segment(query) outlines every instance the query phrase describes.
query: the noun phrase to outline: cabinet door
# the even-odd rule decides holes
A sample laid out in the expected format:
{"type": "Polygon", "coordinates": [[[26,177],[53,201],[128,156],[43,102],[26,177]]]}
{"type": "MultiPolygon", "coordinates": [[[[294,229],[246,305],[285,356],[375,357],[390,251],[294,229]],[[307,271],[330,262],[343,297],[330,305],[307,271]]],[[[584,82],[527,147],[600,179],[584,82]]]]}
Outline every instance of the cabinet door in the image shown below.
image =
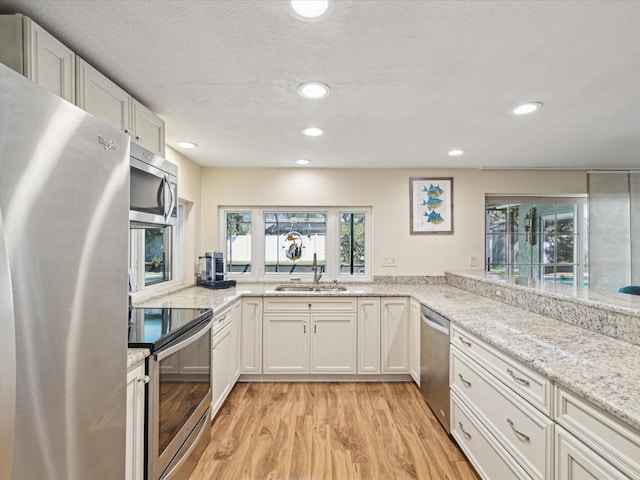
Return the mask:
{"type": "Polygon", "coordinates": [[[358,374],[380,374],[380,298],[359,298],[358,303],[358,374]]]}
{"type": "Polygon", "coordinates": [[[381,318],[382,326],[382,369],[383,373],[409,373],[409,315],[408,308],[409,302],[407,298],[382,298],[381,318]]]}
{"type": "Polygon", "coordinates": [[[264,361],[264,373],[309,373],[309,351],[308,344],[309,314],[264,314],[264,332],[263,345],[264,361]]]}
{"type": "Polygon", "coordinates": [[[262,298],[242,298],[241,325],[241,372],[244,374],[262,374],[262,298]]]}
{"type": "Polygon", "coordinates": [[[161,156],[164,156],[164,140],[165,136],[164,127],[164,121],[135,99],[132,99],[133,117],[133,129],[134,135],[132,139],[138,144],[151,151],[161,156]]]}
{"type": "Polygon", "coordinates": [[[76,105],[119,130],[131,135],[131,99],[130,95],[97,70],[77,56],[77,86],[76,105]]]}
{"type": "Polygon", "coordinates": [[[147,381],[144,370],[144,363],[141,363],[129,369],[127,376],[126,397],[126,467],[125,480],[143,480],[144,476],[144,461],[145,457],[144,446],[144,422],[145,400],[145,385],[147,381]]]}
{"type": "Polygon", "coordinates": [[[420,324],[421,320],[420,315],[420,304],[414,300],[410,300],[410,307],[409,330],[409,367],[410,373],[416,384],[420,387],[420,324]]]}
{"type": "Polygon", "coordinates": [[[44,88],[72,103],[75,101],[75,53],[30,19],[24,17],[25,39],[24,57],[25,76],[44,88]]]}
{"type": "Polygon", "coordinates": [[[626,479],[630,478],[617,470],[591,449],[574,437],[561,427],[556,426],[556,480],[601,480],[626,479]]]}
{"type": "Polygon", "coordinates": [[[312,373],[356,373],[356,314],[311,314],[310,369],[312,373]]]}
{"type": "Polygon", "coordinates": [[[230,382],[230,389],[234,386],[240,374],[241,356],[241,340],[240,336],[241,324],[241,303],[238,302],[232,306],[231,312],[232,318],[230,344],[230,366],[229,370],[230,382]]]}
{"type": "Polygon", "coordinates": [[[229,374],[230,366],[230,351],[231,325],[227,325],[212,338],[212,368],[211,372],[212,390],[212,419],[222,405],[230,390],[230,378],[229,374]]]}

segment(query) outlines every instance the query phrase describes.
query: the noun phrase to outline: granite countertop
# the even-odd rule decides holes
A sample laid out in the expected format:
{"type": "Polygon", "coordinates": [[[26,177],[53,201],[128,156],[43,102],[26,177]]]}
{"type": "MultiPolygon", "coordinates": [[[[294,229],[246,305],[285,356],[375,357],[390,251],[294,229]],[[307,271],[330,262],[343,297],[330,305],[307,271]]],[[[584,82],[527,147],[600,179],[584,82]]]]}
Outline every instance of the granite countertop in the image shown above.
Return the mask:
{"type": "Polygon", "coordinates": [[[141,362],[150,355],[150,350],[143,348],[128,348],[127,355],[127,369],[141,362]]]}
{"type": "Polygon", "coordinates": [[[213,290],[200,287],[193,287],[155,299],[150,299],[135,306],[176,307],[211,307],[216,314],[242,296],[277,296],[298,297],[321,296],[410,296],[445,316],[463,328],[546,376],[546,377],[600,407],[635,429],[640,430],[640,377],[639,368],[640,346],[622,341],[493,300],[447,285],[409,285],[405,284],[387,285],[376,284],[350,285],[348,292],[313,293],[305,292],[274,292],[275,285],[263,284],[242,284],[227,290],[213,290]]]}

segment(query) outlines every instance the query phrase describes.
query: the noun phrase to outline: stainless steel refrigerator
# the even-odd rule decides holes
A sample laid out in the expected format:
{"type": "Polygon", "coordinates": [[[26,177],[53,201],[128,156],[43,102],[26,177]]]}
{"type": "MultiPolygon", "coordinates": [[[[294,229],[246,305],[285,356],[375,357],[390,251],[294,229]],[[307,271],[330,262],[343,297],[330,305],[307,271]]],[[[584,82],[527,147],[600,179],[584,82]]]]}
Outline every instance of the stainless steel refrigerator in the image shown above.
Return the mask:
{"type": "Polygon", "coordinates": [[[125,445],[127,274],[129,188],[129,138],[64,100],[49,93],[0,64],[0,479],[26,480],[123,479],[125,470],[125,445]]]}

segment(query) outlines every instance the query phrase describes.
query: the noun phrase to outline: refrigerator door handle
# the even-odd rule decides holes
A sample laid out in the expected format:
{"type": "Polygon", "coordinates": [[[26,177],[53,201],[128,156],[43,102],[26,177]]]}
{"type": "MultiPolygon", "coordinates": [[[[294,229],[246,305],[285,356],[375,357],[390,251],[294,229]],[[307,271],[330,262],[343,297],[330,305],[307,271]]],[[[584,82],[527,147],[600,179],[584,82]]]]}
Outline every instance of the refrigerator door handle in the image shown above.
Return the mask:
{"type": "Polygon", "coordinates": [[[16,383],[16,370],[17,366],[16,357],[15,317],[14,310],[10,268],[2,215],[0,210],[0,412],[3,412],[0,416],[0,479],[11,479],[15,425],[16,383]]]}

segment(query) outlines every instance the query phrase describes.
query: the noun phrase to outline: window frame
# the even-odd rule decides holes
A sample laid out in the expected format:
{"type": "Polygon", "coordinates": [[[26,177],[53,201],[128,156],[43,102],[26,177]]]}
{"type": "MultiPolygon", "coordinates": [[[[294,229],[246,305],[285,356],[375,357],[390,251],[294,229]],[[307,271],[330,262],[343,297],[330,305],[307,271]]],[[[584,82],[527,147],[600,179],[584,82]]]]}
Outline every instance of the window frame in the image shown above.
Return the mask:
{"type": "Polygon", "coordinates": [[[139,293],[143,291],[147,293],[174,287],[180,285],[184,282],[184,225],[185,205],[179,201],[177,209],[177,224],[172,226],[171,245],[171,279],[154,283],[149,285],[145,285],[145,275],[144,245],[145,241],[144,228],[130,228],[129,233],[129,282],[131,292],[139,293]]]}
{"type": "Polygon", "coordinates": [[[282,272],[265,272],[265,213],[323,213],[327,215],[326,250],[326,261],[322,281],[338,281],[354,283],[372,281],[372,232],[373,214],[371,206],[355,207],[302,207],[298,206],[286,207],[278,206],[274,207],[220,206],[218,210],[219,228],[219,243],[221,251],[227,252],[227,213],[250,213],[252,220],[251,229],[252,233],[251,246],[251,273],[227,273],[226,278],[247,282],[270,282],[279,283],[298,280],[311,283],[314,273],[298,272],[292,273],[282,272]],[[340,230],[339,225],[341,213],[363,213],[365,217],[365,270],[363,274],[354,275],[340,273],[340,230]]]}
{"type": "MultiPolygon", "coordinates": [[[[515,262],[512,258],[512,244],[513,236],[506,234],[504,236],[506,241],[505,250],[507,257],[504,263],[495,261],[494,265],[505,265],[505,275],[515,275],[515,269],[522,266],[537,269],[540,283],[545,281],[545,267],[554,267],[554,278],[558,278],[558,266],[572,265],[574,269],[574,278],[582,279],[578,286],[582,286],[587,276],[589,262],[586,254],[588,247],[588,234],[585,223],[584,218],[588,211],[588,199],[586,194],[552,195],[511,195],[487,194],[485,198],[484,247],[485,256],[484,269],[488,268],[487,254],[490,235],[496,239],[499,234],[489,234],[487,220],[487,206],[498,203],[511,206],[518,205],[551,204],[556,205],[573,205],[575,209],[574,224],[574,262],[569,264],[558,264],[555,258],[550,264],[543,261],[542,240],[537,246],[540,258],[539,262],[515,262]]],[[[557,211],[553,217],[558,218],[557,211]]],[[[554,237],[560,236],[554,232],[554,237]]],[[[544,235],[538,234],[542,239],[544,235]]]]}

